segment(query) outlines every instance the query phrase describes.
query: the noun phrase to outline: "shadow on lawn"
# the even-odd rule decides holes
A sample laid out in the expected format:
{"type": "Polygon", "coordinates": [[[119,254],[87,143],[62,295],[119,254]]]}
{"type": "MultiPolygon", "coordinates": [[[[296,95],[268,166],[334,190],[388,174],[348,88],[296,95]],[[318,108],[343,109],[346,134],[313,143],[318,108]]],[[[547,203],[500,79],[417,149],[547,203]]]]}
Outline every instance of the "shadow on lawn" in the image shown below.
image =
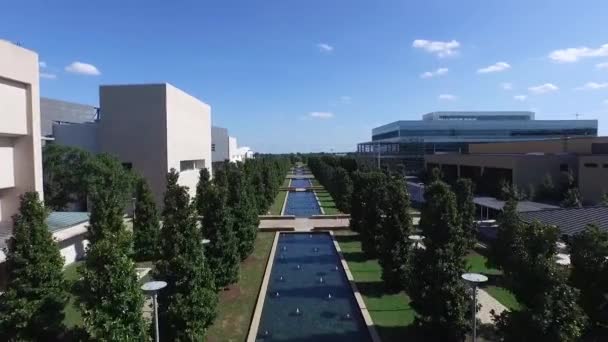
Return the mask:
{"type": "Polygon", "coordinates": [[[365,262],[369,260],[365,255],[363,252],[354,252],[342,251],[342,253],[345,259],[349,262],[365,262]]]}
{"type": "Polygon", "coordinates": [[[341,235],[335,235],[335,239],[340,243],[345,243],[358,242],[360,241],[358,235],[354,234],[343,234],[341,235]]]}
{"type": "Polygon", "coordinates": [[[407,342],[425,341],[424,337],[418,330],[414,324],[406,326],[388,326],[376,325],[375,327],[377,331],[381,338],[382,342],[396,342],[409,341],[407,342]]]}

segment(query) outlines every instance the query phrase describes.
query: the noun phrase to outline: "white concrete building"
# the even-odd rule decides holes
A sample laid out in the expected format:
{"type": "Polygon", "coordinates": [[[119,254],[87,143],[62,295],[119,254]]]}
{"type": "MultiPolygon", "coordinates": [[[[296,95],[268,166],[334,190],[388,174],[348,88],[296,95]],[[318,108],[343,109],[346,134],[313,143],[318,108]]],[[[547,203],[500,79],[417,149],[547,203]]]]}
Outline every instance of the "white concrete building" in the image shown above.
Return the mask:
{"type": "Polygon", "coordinates": [[[148,181],[154,194],[157,204],[161,207],[166,185],[166,175],[172,167],[180,172],[179,183],[189,188],[190,195],[194,196],[200,168],[212,169],[211,135],[211,110],[210,106],[169,84],[160,84],[126,85],[109,85],[100,87],[100,114],[98,138],[100,151],[116,155],[126,166],[131,167],[148,181]]]}
{"type": "Polygon", "coordinates": [[[40,119],[39,74],[38,55],[34,52],[23,48],[6,41],[0,40],[0,246],[11,233],[13,224],[12,216],[18,212],[20,201],[19,196],[26,192],[38,191],[42,198],[42,158],[41,154],[40,119]]]}
{"type": "Polygon", "coordinates": [[[240,161],[239,159],[237,139],[236,137],[230,136],[229,139],[229,151],[230,161],[233,162],[240,161]]]}
{"type": "Polygon", "coordinates": [[[212,155],[212,162],[223,162],[226,160],[230,160],[228,129],[216,126],[212,126],[212,143],[211,147],[212,155]]]}

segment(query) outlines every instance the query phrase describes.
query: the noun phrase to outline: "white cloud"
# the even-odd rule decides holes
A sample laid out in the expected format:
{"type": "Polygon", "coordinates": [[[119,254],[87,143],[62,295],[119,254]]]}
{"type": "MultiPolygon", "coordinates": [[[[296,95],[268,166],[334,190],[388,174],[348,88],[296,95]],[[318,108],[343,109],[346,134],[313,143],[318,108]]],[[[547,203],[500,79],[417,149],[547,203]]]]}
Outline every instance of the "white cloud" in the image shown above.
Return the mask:
{"type": "Polygon", "coordinates": [[[440,94],[438,97],[439,100],[449,101],[453,101],[457,99],[457,96],[450,94],[440,94]]]}
{"type": "Polygon", "coordinates": [[[51,79],[56,79],[56,74],[46,73],[40,73],[40,78],[51,79]]]}
{"type": "Polygon", "coordinates": [[[574,88],[577,90],[595,90],[599,89],[606,88],[608,87],[608,82],[603,83],[591,82],[587,82],[586,84],[580,87],[574,88]]]}
{"type": "Polygon", "coordinates": [[[488,73],[501,72],[511,68],[510,64],[509,64],[505,62],[498,62],[494,64],[477,70],[477,73],[488,73]]]}
{"type": "Polygon", "coordinates": [[[101,72],[94,65],[77,61],[76,61],[65,67],[65,70],[68,72],[79,74],[96,76],[101,74],[101,72]]]}
{"type": "Polygon", "coordinates": [[[331,112],[310,112],[309,115],[309,117],[313,118],[324,119],[328,119],[333,118],[334,114],[331,112]]]}
{"type": "Polygon", "coordinates": [[[425,72],[420,75],[421,78],[431,78],[444,75],[448,73],[448,68],[439,68],[434,71],[429,71],[425,72]]]}
{"type": "Polygon", "coordinates": [[[521,101],[525,101],[527,99],[527,95],[516,95],[512,98],[514,98],[514,100],[521,101]]]}
{"type": "Polygon", "coordinates": [[[596,68],[601,69],[607,69],[608,71],[608,62],[602,62],[604,63],[600,63],[596,64],[596,68]]]}
{"type": "Polygon", "coordinates": [[[555,91],[557,91],[559,88],[555,85],[551,83],[546,83],[541,85],[529,87],[528,89],[531,93],[536,94],[543,94],[555,91]]]}
{"type": "Polygon", "coordinates": [[[318,48],[320,52],[329,53],[333,52],[334,48],[334,47],[328,44],[324,43],[319,43],[318,45],[317,43],[317,48],[318,48]]]}
{"type": "Polygon", "coordinates": [[[351,104],[352,100],[353,99],[349,96],[348,96],[344,95],[346,96],[341,96],[340,99],[340,103],[345,104],[351,104]]]}
{"type": "Polygon", "coordinates": [[[458,41],[454,40],[444,42],[442,41],[433,41],[418,39],[413,41],[412,46],[415,48],[419,48],[424,50],[427,52],[435,54],[441,58],[456,55],[461,44],[458,41]]]}
{"type": "Polygon", "coordinates": [[[591,48],[584,46],[572,48],[568,48],[559,50],[552,51],[548,57],[552,60],[556,62],[563,63],[569,63],[576,62],[582,58],[603,57],[608,56],[608,44],[604,44],[597,48],[591,48]]]}
{"type": "Polygon", "coordinates": [[[508,91],[513,90],[513,84],[508,82],[506,82],[501,84],[501,88],[508,91]]]}
{"type": "Polygon", "coordinates": [[[39,67],[42,68],[46,68],[47,66],[47,65],[45,61],[39,61],[39,67]]]}

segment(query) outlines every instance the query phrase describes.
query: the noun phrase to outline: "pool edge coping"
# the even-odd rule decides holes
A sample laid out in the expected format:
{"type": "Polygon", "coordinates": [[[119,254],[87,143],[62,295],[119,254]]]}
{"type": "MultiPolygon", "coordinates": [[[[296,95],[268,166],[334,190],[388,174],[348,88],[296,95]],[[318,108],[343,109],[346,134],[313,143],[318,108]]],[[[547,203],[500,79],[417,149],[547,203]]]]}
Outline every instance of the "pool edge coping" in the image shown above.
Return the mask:
{"type": "MultiPolygon", "coordinates": [[[[289,196],[289,190],[287,190],[285,196],[281,210],[280,216],[284,216],[285,214],[285,212],[287,200],[289,196]]],[[[290,182],[291,184],[291,179],[290,182]]]]}
{"type": "Polygon", "coordinates": [[[381,342],[379,335],[371,317],[361,294],[358,289],[353,276],[344,257],[338,242],[335,237],[334,232],[330,230],[329,233],[332,238],[333,243],[336,250],[340,258],[341,263],[351,287],[363,318],[368,330],[372,342],[381,342]]]}
{"type": "Polygon", "coordinates": [[[266,267],[263,280],[261,285],[256,303],[255,310],[252,318],[247,337],[246,342],[255,342],[261,319],[261,316],[268,286],[274,261],[274,257],[280,234],[280,232],[276,231],[275,235],[271,250],[266,267]]]}

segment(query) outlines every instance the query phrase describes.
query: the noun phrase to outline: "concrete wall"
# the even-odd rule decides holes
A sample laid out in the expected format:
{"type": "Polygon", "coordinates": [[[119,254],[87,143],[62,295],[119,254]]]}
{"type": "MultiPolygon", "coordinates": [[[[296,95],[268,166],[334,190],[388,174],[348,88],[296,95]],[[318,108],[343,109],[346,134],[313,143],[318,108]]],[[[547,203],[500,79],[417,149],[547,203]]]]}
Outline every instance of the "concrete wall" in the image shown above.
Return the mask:
{"type": "Polygon", "coordinates": [[[166,115],[167,127],[167,169],[174,168],[180,172],[179,183],[189,188],[190,196],[194,197],[199,174],[199,170],[180,170],[180,161],[191,160],[204,160],[204,165],[212,174],[211,133],[211,110],[210,106],[177,88],[167,83],[166,88],[166,101],[167,111],[166,115]]]}
{"type": "Polygon", "coordinates": [[[149,85],[109,85],[100,87],[100,106],[99,141],[100,151],[116,155],[123,163],[131,163],[134,171],[146,178],[153,192],[158,205],[162,204],[163,195],[166,187],[167,159],[167,101],[165,84],[151,84],[149,85]]]}
{"type": "Polygon", "coordinates": [[[226,160],[230,160],[229,141],[228,130],[225,128],[214,126],[212,128],[212,143],[214,146],[214,151],[212,148],[212,162],[222,162],[226,160]]]}
{"type": "Polygon", "coordinates": [[[236,137],[229,137],[229,150],[230,160],[231,162],[235,162],[240,160],[239,155],[237,139],[236,137]]]}
{"type": "Polygon", "coordinates": [[[587,156],[579,156],[579,169],[578,171],[579,189],[583,198],[583,201],[587,203],[598,204],[601,200],[604,193],[608,192],[608,155],[591,155],[587,156]]]}
{"type": "Polygon", "coordinates": [[[0,133],[2,150],[0,157],[0,168],[12,167],[12,176],[10,171],[2,172],[0,178],[4,178],[5,188],[0,188],[0,230],[5,232],[12,228],[12,216],[18,211],[20,194],[30,191],[38,191],[42,198],[42,163],[41,152],[39,94],[39,78],[38,55],[34,52],[0,39],[0,133]]]}
{"type": "Polygon", "coordinates": [[[62,145],[81,148],[92,153],[99,153],[100,150],[99,145],[99,140],[98,136],[99,130],[99,124],[94,122],[88,122],[90,123],[70,124],[57,124],[53,125],[52,135],[55,137],[54,143],[62,145]]]}
{"type": "Polygon", "coordinates": [[[608,137],[597,137],[595,138],[572,138],[566,140],[562,139],[539,141],[511,142],[500,143],[472,144],[469,145],[469,153],[487,153],[529,153],[533,152],[550,153],[565,153],[588,154],[592,154],[592,143],[608,143],[608,137]]]}
{"type": "Polygon", "coordinates": [[[48,136],[53,135],[53,126],[54,122],[84,123],[93,121],[97,110],[94,106],[85,105],[81,104],[58,100],[47,98],[41,98],[40,101],[41,129],[41,136],[48,136]]]}

